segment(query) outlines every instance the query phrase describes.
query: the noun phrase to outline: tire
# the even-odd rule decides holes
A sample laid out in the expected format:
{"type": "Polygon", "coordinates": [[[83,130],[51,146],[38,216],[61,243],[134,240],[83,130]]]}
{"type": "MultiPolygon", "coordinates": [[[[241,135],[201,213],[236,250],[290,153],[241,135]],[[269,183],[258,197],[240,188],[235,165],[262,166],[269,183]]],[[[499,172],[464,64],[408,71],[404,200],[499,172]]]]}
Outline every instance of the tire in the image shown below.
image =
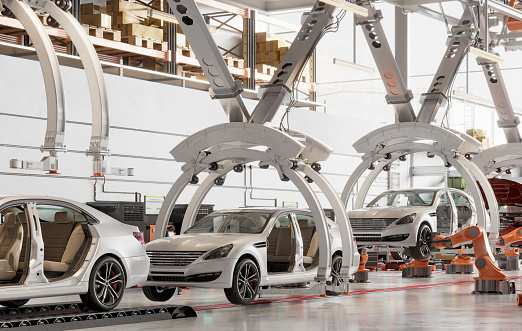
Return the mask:
{"type": "Polygon", "coordinates": [[[0,305],[10,308],[17,308],[26,304],[30,299],[21,299],[23,300],[18,300],[4,301],[0,302],[0,305]]]}
{"type": "Polygon", "coordinates": [[[87,293],[80,295],[82,302],[90,309],[98,311],[107,311],[116,307],[121,300],[125,289],[125,273],[123,268],[119,262],[114,258],[109,256],[104,256],[98,260],[92,268],[89,280],[89,289],[87,293]]]}
{"type": "Polygon", "coordinates": [[[332,259],[332,267],[331,274],[332,280],[326,283],[329,285],[338,286],[340,285],[340,281],[339,281],[342,263],[342,256],[338,255],[334,255],[332,259]]]}
{"type": "Polygon", "coordinates": [[[149,300],[154,301],[163,302],[167,301],[172,298],[173,295],[175,294],[176,288],[168,288],[153,286],[143,286],[142,290],[144,294],[149,300]]]}
{"type": "Polygon", "coordinates": [[[232,288],[224,289],[225,296],[231,303],[239,305],[247,305],[254,301],[258,293],[260,277],[259,271],[255,263],[250,259],[246,258],[239,261],[234,269],[232,288]]]}
{"type": "Polygon", "coordinates": [[[430,256],[431,250],[430,246],[431,236],[431,228],[426,224],[422,224],[419,229],[417,236],[417,242],[416,246],[410,247],[410,252],[412,257],[417,260],[427,260],[430,256]]]}

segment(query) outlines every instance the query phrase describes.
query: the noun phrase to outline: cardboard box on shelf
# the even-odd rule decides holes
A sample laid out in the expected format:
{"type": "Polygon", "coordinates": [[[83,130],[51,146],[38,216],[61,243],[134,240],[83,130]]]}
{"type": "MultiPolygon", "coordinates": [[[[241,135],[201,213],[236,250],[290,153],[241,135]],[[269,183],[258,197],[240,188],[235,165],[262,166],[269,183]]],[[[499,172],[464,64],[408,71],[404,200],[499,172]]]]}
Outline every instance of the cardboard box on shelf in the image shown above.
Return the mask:
{"type": "Polygon", "coordinates": [[[186,44],[187,46],[186,36],[184,34],[176,33],[176,46],[179,47],[187,47],[186,44]]]}
{"type": "Polygon", "coordinates": [[[111,13],[112,21],[114,25],[120,25],[133,23],[140,24],[144,24],[145,22],[145,18],[147,15],[146,9],[145,11],[134,11],[126,12],[128,11],[122,12],[113,12],[111,13]]]}
{"type": "Polygon", "coordinates": [[[141,4],[135,2],[131,2],[123,0],[108,0],[106,3],[106,8],[107,12],[115,12],[130,11],[134,11],[147,10],[148,7],[141,4]]]}
{"type": "Polygon", "coordinates": [[[99,13],[100,14],[96,14],[82,15],[80,20],[82,24],[85,24],[110,29],[112,26],[112,20],[110,15],[99,13]]]}
{"type": "Polygon", "coordinates": [[[256,52],[258,53],[262,52],[266,52],[267,51],[266,44],[267,46],[266,42],[261,42],[263,43],[256,43],[256,52]]]}
{"type": "Polygon", "coordinates": [[[279,48],[280,55],[280,59],[282,60],[288,51],[289,49],[289,47],[285,47],[287,46],[279,48]]]}
{"type": "Polygon", "coordinates": [[[272,51],[276,51],[283,47],[287,47],[287,43],[283,40],[273,40],[271,41],[267,41],[266,44],[266,51],[268,52],[272,51]]]}
{"type": "Polygon", "coordinates": [[[283,36],[272,33],[266,32],[258,32],[260,33],[256,33],[256,43],[265,42],[273,40],[279,40],[284,41],[285,39],[283,36]]]}
{"type": "Polygon", "coordinates": [[[267,63],[267,64],[271,62],[279,61],[279,52],[277,51],[270,51],[272,52],[267,52],[257,53],[256,56],[256,62],[259,63],[267,63]]]}
{"type": "Polygon", "coordinates": [[[484,137],[486,136],[486,132],[485,130],[477,129],[469,129],[465,131],[467,132],[466,133],[471,136],[476,138],[477,137],[484,137]]]}
{"type": "Polygon", "coordinates": [[[163,29],[132,23],[129,24],[113,25],[113,30],[118,30],[122,32],[122,36],[140,36],[142,37],[160,41],[163,41],[163,29]]]}
{"type": "Polygon", "coordinates": [[[84,3],[86,4],[81,4],[81,6],[80,11],[81,15],[89,15],[93,14],[106,13],[106,6],[104,5],[99,4],[95,3],[84,3]]]}

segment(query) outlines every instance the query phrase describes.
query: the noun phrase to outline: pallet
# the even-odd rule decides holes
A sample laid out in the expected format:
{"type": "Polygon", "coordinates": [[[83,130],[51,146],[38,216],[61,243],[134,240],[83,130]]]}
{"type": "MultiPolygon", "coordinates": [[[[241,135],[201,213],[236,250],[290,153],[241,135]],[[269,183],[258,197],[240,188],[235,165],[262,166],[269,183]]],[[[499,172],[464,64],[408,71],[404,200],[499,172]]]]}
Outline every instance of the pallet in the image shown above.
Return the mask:
{"type": "Polygon", "coordinates": [[[147,38],[145,38],[141,36],[124,36],[126,37],[122,37],[122,41],[129,44],[155,50],[166,52],[168,49],[168,42],[159,41],[147,38]]]}
{"type": "Polygon", "coordinates": [[[92,26],[90,25],[82,24],[82,26],[87,33],[91,36],[104,39],[116,41],[121,41],[122,39],[121,35],[121,31],[118,31],[101,27],[92,26]]]}
{"type": "Polygon", "coordinates": [[[194,52],[190,49],[186,47],[179,47],[179,45],[176,49],[176,53],[179,55],[186,57],[193,58],[195,58],[195,56],[194,52]]]}
{"type": "Polygon", "coordinates": [[[235,58],[225,57],[224,59],[227,66],[232,67],[243,69],[245,68],[245,62],[243,59],[239,59],[235,58]]]}
{"type": "Polygon", "coordinates": [[[277,69],[276,67],[271,66],[264,64],[257,64],[256,67],[256,71],[262,74],[264,74],[272,76],[274,75],[277,69]]]}

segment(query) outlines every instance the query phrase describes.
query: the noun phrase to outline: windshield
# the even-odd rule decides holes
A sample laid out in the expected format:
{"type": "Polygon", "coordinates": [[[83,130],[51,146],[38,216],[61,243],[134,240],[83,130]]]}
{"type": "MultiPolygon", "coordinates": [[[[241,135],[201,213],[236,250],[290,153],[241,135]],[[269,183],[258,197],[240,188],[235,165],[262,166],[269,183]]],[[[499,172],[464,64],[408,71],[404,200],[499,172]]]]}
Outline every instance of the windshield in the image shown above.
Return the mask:
{"type": "Polygon", "coordinates": [[[185,233],[244,233],[257,234],[262,233],[270,217],[270,213],[254,212],[245,212],[243,213],[216,213],[208,215],[189,228],[185,233]]]}
{"type": "Polygon", "coordinates": [[[385,192],[380,195],[367,205],[367,207],[384,207],[389,206],[393,207],[416,206],[428,206],[432,205],[435,195],[436,191],[417,191],[397,192],[393,191],[391,192],[385,192]]]}

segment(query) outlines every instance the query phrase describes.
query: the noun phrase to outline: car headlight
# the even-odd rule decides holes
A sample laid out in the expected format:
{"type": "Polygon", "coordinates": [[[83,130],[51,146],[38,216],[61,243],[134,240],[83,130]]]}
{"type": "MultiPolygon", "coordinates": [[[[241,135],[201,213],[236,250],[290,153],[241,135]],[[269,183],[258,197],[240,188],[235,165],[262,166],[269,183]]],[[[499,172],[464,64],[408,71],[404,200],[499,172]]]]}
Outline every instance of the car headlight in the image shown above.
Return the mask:
{"type": "Polygon", "coordinates": [[[413,222],[416,216],[416,213],[414,213],[409,215],[408,215],[399,219],[396,224],[397,225],[409,224],[413,222]]]}
{"type": "Polygon", "coordinates": [[[230,244],[223,246],[213,250],[206,254],[203,258],[205,260],[217,259],[226,257],[229,253],[231,250],[233,246],[233,244],[230,244]]]}

